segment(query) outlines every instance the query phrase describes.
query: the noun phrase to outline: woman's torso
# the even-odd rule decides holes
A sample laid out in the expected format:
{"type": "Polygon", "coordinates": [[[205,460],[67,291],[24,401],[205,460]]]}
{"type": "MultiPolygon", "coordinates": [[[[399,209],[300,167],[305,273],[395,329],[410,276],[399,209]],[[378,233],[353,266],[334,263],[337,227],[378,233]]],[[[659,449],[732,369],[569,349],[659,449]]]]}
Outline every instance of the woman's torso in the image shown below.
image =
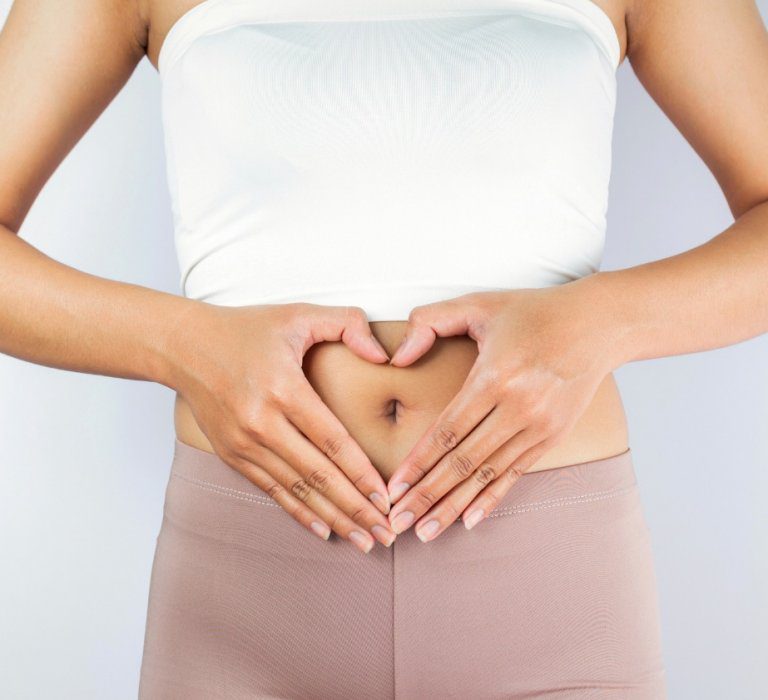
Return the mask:
{"type": "MultiPolygon", "coordinates": [[[[367,363],[351,353],[342,343],[321,343],[312,347],[306,355],[303,367],[308,380],[369,456],[386,479],[460,388],[477,354],[476,344],[468,337],[438,339],[433,350],[411,367],[401,368],[367,363]]],[[[628,448],[627,422],[613,375],[608,375],[572,431],[534,465],[533,471],[593,460],[621,453],[628,448]]],[[[587,217],[580,212],[565,221],[576,229],[583,224],[592,246],[589,255],[567,248],[568,257],[552,263],[578,261],[586,267],[594,264],[599,253],[600,217],[607,171],[607,159],[603,157],[601,169],[595,171],[594,187],[582,201],[587,208],[587,217]]],[[[157,0],[151,6],[152,17],[148,55],[157,66],[159,50],[169,29],[198,2],[157,0]]],[[[184,399],[177,395],[175,410],[175,429],[179,440],[204,450],[213,451],[210,443],[200,429],[184,399]]],[[[406,323],[401,320],[376,320],[375,315],[370,327],[391,356],[402,337],[406,323]]],[[[621,0],[602,0],[596,3],[610,19],[616,31],[623,56],[626,43],[621,0]]],[[[585,168],[576,158],[581,153],[568,153],[562,166],[585,168]]],[[[208,211],[195,209],[199,221],[217,221],[208,211]]],[[[399,251],[395,257],[388,251],[390,264],[396,264],[398,256],[407,256],[409,251],[399,251]]],[[[222,292],[221,303],[243,302],[222,292]]],[[[202,299],[203,283],[215,278],[210,275],[196,283],[202,299]]],[[[189,212],[200,203],[187,195],[189,212]]],[[[574,182],[569,179],[550,183],[556,188],[574,182]]],[[[610,102],[600,115],[608,124],[610,102]]],[[[197,275],[208,275],[204,266],[197,264],[197,275]]],[[[608,83],[594,84],[597,96],[608,83]]],[[[177,32],[177,48],[187,37],[177,32]]],[[[538,213],[527,211],[529,225],[538,213]]],[[[606,156],[606,143],[600,142],[601,155],[606,156]]],[[[550,220],[536,219],[535,224],[549,225],[550,220]]],[[[498,250],[482,250],[489,256],[498,255],[498,250]]],[[[488,204],[497,205],[500,200],[488,198],[488,204]]],[[[182,103],[173,102],[172,108],[177,111],[182,103]]],[[[187,260],[191,264],[193,258],[191,246],[187,260]]],[[[520,199],[518,208],[525,206],[525,200],[520,199]]],[[[553,249],[536,252],[546,255],[553,249]]],[[[575,57],[583,56],[578,47],[575,57]]],[[[215,190],[208,190],[206,194],[215,195],[215,190]]],[[[387,312],[382,304],[381,317],[387,312]]],[[[490,267],[479,274],[492,272],[490,267]]],[[[177,120],[185,116],[179,111],[177,120]]],[[[204,181],[216,182],[214,177],[204,181]]],[[[188,192],[194,191],[188,183],[188,192]]]]}
{"type": "MultiPolygon", "coordinates": [[[[439,338],[430,352],[408,368],[369,363],[356,356],[341,342],[323,342],[312,346],[305,357],[303,368],[308,380],[331,410],[341,421],[386,480],[394,471],[416,442],[459,390],[477,355],[477,345],[467,336],[439,338]]],[[[530,471],[535,471],[594,460],[624,452],[628,446],[628,430],[623,406],[613,374],[609,374],[601,384],[592,401],[571,432],[536,463],[530,471]]],[[[175,410],[175,428],[179,440],[204,450],[213,451],[210,443],[200,429],[183,397],[177,395],[175,410]]],[[[371,323],[373,332],[391,356],[403,335],[406,322],[384,321],[371,323]]]]}

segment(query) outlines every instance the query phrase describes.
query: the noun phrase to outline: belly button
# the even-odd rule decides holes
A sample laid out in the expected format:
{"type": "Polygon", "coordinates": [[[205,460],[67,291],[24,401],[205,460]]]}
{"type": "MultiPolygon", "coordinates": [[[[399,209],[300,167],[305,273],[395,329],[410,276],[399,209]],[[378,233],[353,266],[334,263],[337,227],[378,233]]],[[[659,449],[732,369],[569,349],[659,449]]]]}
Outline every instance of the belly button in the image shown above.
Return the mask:
{"type": "Polygon", "coordinates": [[[391,399],[386,402],[384,411],[384,415],[393,423],[397,422],[398,415],[402,408],[401,405],[397,399],[391,399]]]}

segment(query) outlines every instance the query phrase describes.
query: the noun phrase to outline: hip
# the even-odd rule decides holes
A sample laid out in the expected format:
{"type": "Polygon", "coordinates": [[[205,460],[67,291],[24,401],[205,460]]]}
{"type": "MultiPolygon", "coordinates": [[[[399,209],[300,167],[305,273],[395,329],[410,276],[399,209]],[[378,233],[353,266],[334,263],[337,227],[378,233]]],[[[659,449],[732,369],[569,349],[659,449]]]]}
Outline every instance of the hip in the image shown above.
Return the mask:
{"type": "Polygon", "coordinates": [[[267,495],[215,455],[176,441],[153,567],[139,697],[232,698],[400,698],[411,700],[431,698],[620,697],[637,700],[660,700],[666,696],[653,556],[630,450],[607,458],[523,475],[486,520],[470,531],[455,522],[435,541],[422,544],[411,529],[400,535],[390,548],[377,547],[365,556],[334,535],[326,542],[301,527],[267,495]]]}

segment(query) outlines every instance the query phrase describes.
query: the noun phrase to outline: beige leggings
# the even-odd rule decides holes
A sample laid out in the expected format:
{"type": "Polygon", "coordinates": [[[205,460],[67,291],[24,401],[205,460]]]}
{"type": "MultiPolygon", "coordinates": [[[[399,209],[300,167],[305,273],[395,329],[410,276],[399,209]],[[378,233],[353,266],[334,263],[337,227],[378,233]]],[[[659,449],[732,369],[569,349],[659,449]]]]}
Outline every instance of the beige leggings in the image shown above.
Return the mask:
{"type": "Polygon", "coordinates": [[[299,525],[270,497],[214,455],[177,440],[153,566],[139,695],[141,700],[288,699],[325,700],[571,698],[614,698],[618,700],[663,700],[666,696],[654,566],[630,451],[608,458],[524,475],[487,519],[468,532],[458,521],[432,542],[421,543],[410,528],[389,549],[377,544],[368,555],[333,534],[327,543],[299,525]]]}

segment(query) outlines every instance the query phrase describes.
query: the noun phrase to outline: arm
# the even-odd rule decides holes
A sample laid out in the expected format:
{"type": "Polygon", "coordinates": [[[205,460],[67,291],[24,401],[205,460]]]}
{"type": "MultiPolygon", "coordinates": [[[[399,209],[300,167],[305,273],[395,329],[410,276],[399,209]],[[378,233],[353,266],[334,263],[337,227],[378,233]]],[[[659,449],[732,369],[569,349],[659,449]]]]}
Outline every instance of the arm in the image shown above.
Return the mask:
{"type": "Polygon", "coordinates": [[[262,489],[300,523],[325,540],[334,531],[368,553],[376,539],[389,546],[394,537],[384,516],[389,507],[385,483],[363,451],[310,385],[301,368],[303,353],[315,342],[340,340],[371,363],[386,360],[386,352],[378,348],[362,309],[304,304],[221,307],[139,286],[96,277],[53,260],[18,236],[19,228],[38,193],[58,165],[123,86],[145,53],[147,23],[141,16],[137,0],[16,0],[0,35],[0,352],[36,363],[64,369],[159,382],[182,393],[220,458],[262,489]]]}
{"type": "Polygon", "coordinates": [[[440,414],[389,479],[394,505],[389,515],[397,533],[412,523],[425,539],[436,537],[460,514],[468,528],[489,515],[515,482],[572,429],[607,373],[628,361],[706,350],[735,343],[768,331],[768,37],[753,0],[629,0],[627,55],[643,85],[708,166],[723,190],[736,222],[704,244],[680,254],[627,269],[600,272],[566,284],[544,288],[473,294],[413,309],[406,333],[411,343],[396,350],[391,363],[406,367],[427,351],[436,337],[467,333],[478,341],[479,356],[459,393],[440,414]],[[398,526],[397,517],[408,510],[412,515],[398,526]],[[434,519],[435,529],[420,530],[434,519]]]}
{"type": "Polygon", "coordinates": [[[185,312],[198,303],[178,296],[132,284],[110,280],[80,271],[52,259],[13,233],[9,228],[2,226],[0,230],[0,352],[42,365],[75,371],[126,378],[153,381],[172,387],[176,383],[172,379],[174,367],[168,341],[178,335],[174,328],[183,326],[185,312]]]}
{"type": "Polygon", "coordinates": [[[169,383],[171,367],[165,352],[166,337],[191,302],[181,297],[91,275],[55,261],[22,239],[18,232],[35,198],[58,165],[124,85],[145,53],[142,44],[145,27],[132,2],[116,0],[78,0],[65,7],[49,0],[16,0],[0,33],[0,352],[48,366],[107,375],[169,383]]]}
{"type": "Polygon", "coordinates": [[[768,331],[768,34],[753,0],[634,0],[627,17],[630,37],[628,57],[641,83],[704,161],[722,189],[736,221],[723,232],[693,249],[664,259],[621,270],[601,272],[577,282],[605,311],[600,323],[613,329],[614,367],[629,361],[707,350],[736,343],[768,331]]]}

